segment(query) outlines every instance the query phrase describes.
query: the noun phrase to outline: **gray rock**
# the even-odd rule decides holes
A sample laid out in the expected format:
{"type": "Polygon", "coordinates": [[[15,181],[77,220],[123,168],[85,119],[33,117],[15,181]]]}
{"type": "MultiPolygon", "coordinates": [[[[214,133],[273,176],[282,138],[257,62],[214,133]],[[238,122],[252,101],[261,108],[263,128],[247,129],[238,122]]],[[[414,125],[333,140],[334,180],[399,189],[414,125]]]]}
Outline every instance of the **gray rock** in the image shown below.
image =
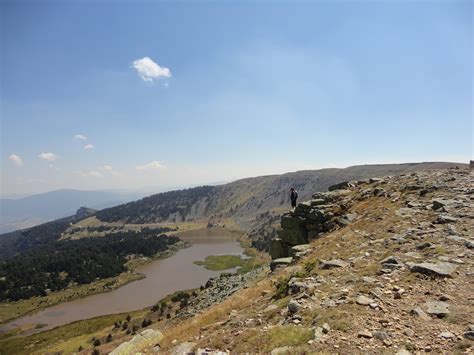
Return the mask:
{"type": "Polygon", "coordinates": [[[457,268],[457,265],[447,262],[440,262],[436,263],[427,263],[411,264],[410,271],[424,274],[433,276],[450,277],[457,268]]]}
{"type": "Polygon", "coordinates": [[[380,178],[370,178],[369,181],[369,183],[382,183],[384,180],[380,178]]]}
{"type": "Polygon", "coordinates": [[[449,308],[449,304],[445,302],[441,301],[430,301],[425,303],[423,308],[425,309],[427,313],[431,315],[435,315],[439,317],[443,317],[450,313],[448,309],[449,308]]]}
{"type": "Polygon", "coordinates": [[[367,330],[364,330],[358,333],[358,337],[369,339],[371,339],[373,336],[371,332],[367,330]]]}
{"type": "Polygon", "coordinates": [[[410,352],[404,348],[402,348],[398,350],[395,355],[411,355],[411,352],[410,352]]]}
{"type": "Polygon", "coordinates": [[[416,307],[410,311],[410,314],[417,316],[423,320],[426,321],[431,321],[431,319],[429,315],[423,311],[420,307],[416,307]]]}
{"type": "Polygon", "coordinates": [[[370,304],[375,302],[374,300],[370,298],[363,295],[361,295],[356,298],[356,303],[360,305],[364,305],[365,306],[370,305],[370,304]]]}
{"type": "Polygon", "coordinates": [[[393,256],[390,256],[384,259],[380,262],[382,265],[387,264],[401,264],[398,259],[393,256]]]}
{"type": "Polygon", "coordinates": [[[321,264],[319,266],[320,269],[324,269],[339,268],[347,267],[349,264],[341,260],[337,259],[333,260],[325,261],[322,260],[321,264]]]}
{"type": "Polygon", "coordinates": [[[176,346],[171,349],[171,355],[183,355],[187,354],[194,353],[194,349],[195,349],[197,344],[192,342],[185,342],[176,346]]]}
{"type": "Polygon", "coordinates": [[[288,346],[282,346],[284,347],[279,347],[274,349],[271,351],[271,355],[285,355],[290,354],[293,352],[292,347],[288,346]]]}
{"type": "Polygon", "coordinates": [[[463,337],[469,340],[474,340],[474,330],[472,330],[465,332],[463,335],[463,337]]]}
{"type": "Polygon", "coordinates": [[[291,264],[293,260],[293,258],[291,257],[287,257],[285,258],[281,258],[275,259],[270,262],[270,268],[273,272],[278,266],[287,266],[291,264]]]}
{"type": "Polygon", "coordinates": [[[441,215],[436,219],[436,223],[439,224],[452,223],[456,223],[458,220],[459,219],[448,215],[441,215]]]}
{"type": "Polygon", "coordinates": [[[347,181],[332,185],[328,187],[328,191],[342,190],[352,188],[350,187],[354,187],[354,185],[347,181]]]}
{"type": "Polygon", "coordinates": [[[382,341],[384,340],[388,340],[390,339],[390,335],[388,333],[381,331],[376,331],[374,332],[373,333],[373,337],[377,339],[382,341]]]}
{"type": "Polygon", "coordinates": [[[287,309],[288,307],[288,311],[290,314],[294,314],[297,313],[301,306],[299,302],[295,300],[291,299],[288,304],[287,309]]]}
{"type": "Polygon", "coordinates": [[[315,328],[314,335],[314,340],[315,342],[319,342],[323,340],[324,338],[324,329],[321,327],[319,326],[315,328]]]}
{"type": "Polygon", "coordinates": [[[451,339],[455,337],[456,336],[452,333],[448,331],[447,331],[440,333],[439,336],[440,337],[444,339],[451,339]]]}
{"type": "Polygon", "coordinates": [[[312,199],[311,202],[310,201],[312,207],[314,207],[326,204],[327,201],[326,200],[321,198],[316,198],[318,199],[312,199]]]}
{"type": "Polygon", "coordinates": [[[421,250],[432,247],[433,245],[433,244],[429,242],[425,242],[420,244],[419,244],[415,247],[419,250],[421,250]]]}
{"type": "Polygon", "coordinates": [[[296,245],[291,248],[295,253],[297,252],[308,251],[306,250],[311,250],[314,248],[309,244],[303,244],[299,245],[296,245]]]}

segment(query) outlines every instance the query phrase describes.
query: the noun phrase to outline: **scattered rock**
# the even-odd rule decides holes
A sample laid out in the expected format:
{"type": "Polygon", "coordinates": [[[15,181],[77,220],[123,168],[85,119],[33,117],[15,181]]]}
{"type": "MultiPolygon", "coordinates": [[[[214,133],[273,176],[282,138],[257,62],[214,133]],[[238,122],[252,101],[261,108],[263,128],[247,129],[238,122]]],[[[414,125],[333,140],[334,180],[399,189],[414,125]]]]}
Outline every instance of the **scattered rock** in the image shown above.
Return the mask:
{"type": "Polygon", "coordinates": [[[301,306],[299,302],[295,300],[291,299],[293,300],[290,300],[287,307],[288,309],[289,314],[293,314],[297,313],[301,306]]]}
{"type": "Polygon", "coordinates": [[[370,298],[363,295],[361,295],[356,298],[356,302],[357,304],[366,306],[372,304],[370,303],[374,303],[374,300],[370,298]]]}
{"type": "Polygon", "coordinates": [[[374,336],[373,335],[370,331],[366,330],[364,330],[358,333],[358,337],[363,338],[370,339],[374,336]]]}
{"type": "Polygon", "coordinates": [[[474,330],[470,330],[466,332],[463,335],[463,337],[469,340],[473,340],[474,342],[474,330]]]}
{"type": "Polygon", "coordinates": [[[286,346],[282,347],[280,347],[276,348],[271,351],[271,355],[282,355],[291,354],[292,352],[292,347],[286,346]]]}
{"type": "Polygon", "coordinates": [[[401,264],[398,259],[393,256],[390,256],[384,259],[380,262],[382,265],[389,264],[393,264],[397,265],[401,264]]]}
{"type": "Polygon", "coordinates": [[[448,331],[446,331],[439,334],[440,339],[441,338],[446,339],[451,339],[455,337],[456,336],[452,333],[448,331]]]}
{"type": "Polygon", "coordinates": [[[433,276],[450,277],[456,269],[457,265],[447,262],[440,262],[436,263],[427,263],[411,264],[410,271],[420,273],[433,276]]]}
{"type": "Polygon", "coordinates": [[[456,223],[458,220],[458,218],[447,215],[439,215],[435,222],[435,223],[439,224],[452,223],[456,223]]]}
{"type": "Polygon", "coordinates": [[[288,257],[284,258],[280,258],[272,260],[270,264],[270,268],[273,272],[278,266],[286,266],[290,265],[293,261],[293,258],[291,257],[288,257]]]}
{"type": "Polygon", "coordinates": [[[171,355],[178,355],[189,354],[194,353],[194,349],[195,349],[197,344],[192,342],[185,342],[178,345],[171,349],[171,355]]]}
{"type": "Polygon", "coordinates": [[[445,302],[441,301],[429,301],[424,304],[424,308],[428,314],[433,315],[435,315],[439,317],[443,317],[450,313],[448,309],[449,308],[449,304],[445,302]]]}
{"type": "Polygon", "coordinates": [[[319,266],[320,269],[329,269],[338,267],[341,268],[349,266],[347,265],[349,264],[339,259],[335,259],[335,260],[324,261],[323,260],[319,266]]]}
{"type": "Polygon", "coordinates": [[[431,321],[431,319],[429,315],[423,311],[420,307],[416,307],[410,311],[410,314],[417,316],[423,320],[426,321],[431,321]]]}

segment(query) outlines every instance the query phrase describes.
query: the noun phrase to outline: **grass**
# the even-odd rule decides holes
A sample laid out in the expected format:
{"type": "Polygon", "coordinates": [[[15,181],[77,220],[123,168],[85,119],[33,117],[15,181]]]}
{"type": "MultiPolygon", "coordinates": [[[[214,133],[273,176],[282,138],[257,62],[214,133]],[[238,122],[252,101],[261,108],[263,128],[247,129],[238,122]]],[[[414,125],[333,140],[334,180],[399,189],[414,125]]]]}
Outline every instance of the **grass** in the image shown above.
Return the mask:
{"type": "Polygon", "coordinates": [[[194,261],[194,264],[204,266],[207,270],[218,271],[231,269],[237,267],[243,266],[246,260],[242,259],[241,255],[212,255],[206,257],[204,261],[194,261]]]}
{"type": "Polygon", "coordinates": [[[40,333],[25,337],[12,337],[0,341],[1,354],[39,354],[48,353],[54,351],[64,351],[67,353],[75,352],[81,345],[86,349],[92,346],[89,341],[98,332],[109,326],[111,330],[115,322],[125,319],[127,314],[129,314],[133,317],[140,315],[140,311],[131,313],[106,316],[75,322],[40,333]]]}
{"type": "Polygon", "coordinates": [[[233,350],[239,354],[240,350],[245,351],[252,348],[256,352],[270,353],[275,348],[286,346],[296,346],[305,344],[310,340],[314,338],[314,333],[312,329],[308,328],[289,325],[284,326],[277,326],[273,327],[267,332],[261,332],[256,330],[250,331],[246,337],[246,340],[240,344],[233,350]],[[242,350],[238,348],[242,346],[242,350]]]}

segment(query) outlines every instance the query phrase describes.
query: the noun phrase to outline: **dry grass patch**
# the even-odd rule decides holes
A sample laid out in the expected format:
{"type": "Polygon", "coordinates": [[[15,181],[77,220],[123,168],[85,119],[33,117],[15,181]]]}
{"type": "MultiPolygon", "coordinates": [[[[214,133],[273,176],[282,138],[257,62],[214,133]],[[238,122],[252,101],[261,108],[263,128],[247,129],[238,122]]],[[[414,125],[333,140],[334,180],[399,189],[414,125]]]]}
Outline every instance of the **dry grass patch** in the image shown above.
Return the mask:
{"type": "Polygon", "coordinates": [[[243,352],[262,353],[269,353],[275,348],[286,346],[291,346],[291,347],[305,344],[310,340],[314,338],[314,332],[312,329],[304,327],[289,325],[283,326],[274,326],[265,332],[260,330],[254,329],[249,330],[240,336],[233,351],[239,353],[243,352]]]}

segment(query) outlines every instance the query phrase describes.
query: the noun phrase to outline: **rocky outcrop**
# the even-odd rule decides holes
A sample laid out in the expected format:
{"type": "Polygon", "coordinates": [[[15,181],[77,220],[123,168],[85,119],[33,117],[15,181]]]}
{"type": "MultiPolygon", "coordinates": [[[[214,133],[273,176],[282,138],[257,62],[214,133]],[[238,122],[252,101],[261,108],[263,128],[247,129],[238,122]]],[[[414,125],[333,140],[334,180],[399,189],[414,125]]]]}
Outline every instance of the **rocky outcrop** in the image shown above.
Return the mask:
{"type": "Polygon", "coordinates": [[[272,240],[270,248],[270,254],[273,259],[284,258],[294,256],[297,251],[294,247],[299,245],[303,245],[314,239],[318,238],[321,234],[326,233],[334,229],[338,226],[337,218],[343,215],[341,200],[347,190],[336,190],[332,192],[314,194],[312,200],[307,201],[299,204],[294,210],[284,214],[281,218],[281,228],[278,232],[278,237],[272,240]]]}

